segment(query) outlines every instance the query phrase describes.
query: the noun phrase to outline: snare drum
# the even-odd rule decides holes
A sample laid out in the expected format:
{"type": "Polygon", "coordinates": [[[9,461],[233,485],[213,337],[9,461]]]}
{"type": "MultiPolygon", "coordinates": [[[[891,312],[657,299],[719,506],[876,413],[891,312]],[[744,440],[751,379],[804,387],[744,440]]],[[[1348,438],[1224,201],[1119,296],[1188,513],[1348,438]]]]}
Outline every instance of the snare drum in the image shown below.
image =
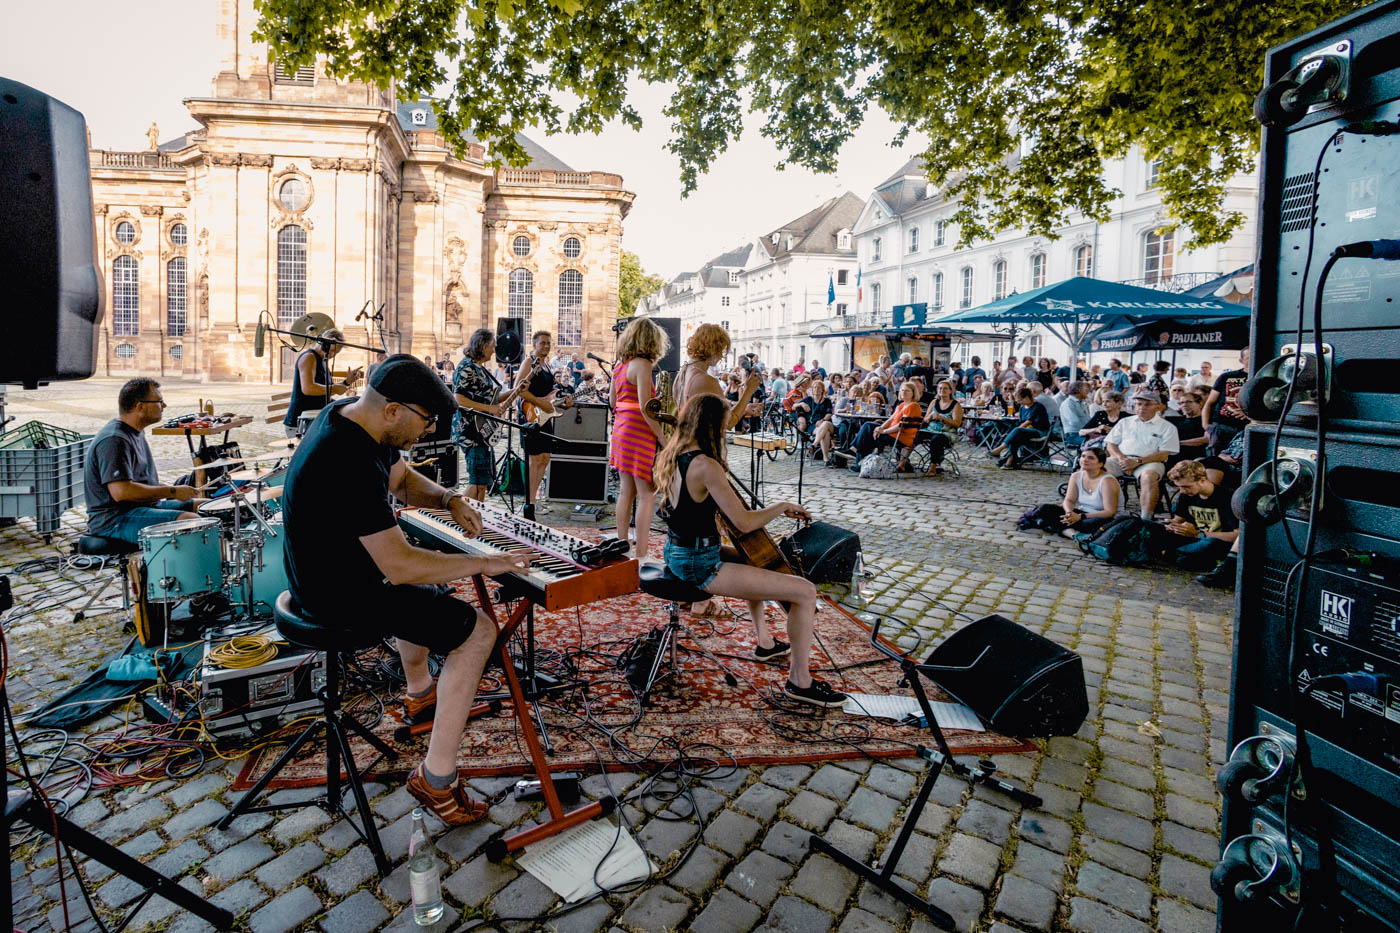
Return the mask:
{"type": "Polygon", "coordinates": [[[155,602],[174,601],[220,589],[223,584],[223,571],[220,521],[214,518],[201,518],[191,521],[176,521],[150,526],[139,531],[138,541],[146,571],[146,599],[155,602]]]}
{"type": "MultiPolygon", "coordinates": [[[[253,513],[258,504],[256,491],[244,490],[240,499],[231,494],[210,500],[200,505],[197,510],[201,516],[216,519],[226,526],[232,528],[235,524],[235,514],[239,523],[244,526],[254,524],[253,513]]],[[[282,494],[284,487],[264,488],[261,495],[261,514],[265,517],[281,510],[278,500],[282,494]]]]}
{"type": "Polygon", "coordinates": [[[252,616],[271,614],[271,609],[279,595],[289,587],[284,560],[286,545],[285,528],[280,519],[273,519],[269,524],[269,529],[262,532],[263,544],[252,566],[249,612],[252,616]]]}

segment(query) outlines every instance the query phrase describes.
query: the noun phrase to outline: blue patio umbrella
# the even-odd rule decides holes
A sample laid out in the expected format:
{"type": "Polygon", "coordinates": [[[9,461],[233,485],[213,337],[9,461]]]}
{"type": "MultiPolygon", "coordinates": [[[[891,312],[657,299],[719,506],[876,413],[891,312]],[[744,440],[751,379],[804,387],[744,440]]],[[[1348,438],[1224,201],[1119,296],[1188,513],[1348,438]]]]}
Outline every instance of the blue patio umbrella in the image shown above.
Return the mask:
{"type": "Polygon", "coordinates": [[[1185,296],[1143,287],[1079,276],[1026,292],[1015,294],[977,307],[954,312],[937,319],[937,326],[984,323],[1040,324],[1071,347],[1071,370],[1077,362],[1078,349],[1092,332],[1127,315],[1144,322],[1180,318],[1198,322],[1240,317],[1241,306],[1208,297],[1185,296]]]}

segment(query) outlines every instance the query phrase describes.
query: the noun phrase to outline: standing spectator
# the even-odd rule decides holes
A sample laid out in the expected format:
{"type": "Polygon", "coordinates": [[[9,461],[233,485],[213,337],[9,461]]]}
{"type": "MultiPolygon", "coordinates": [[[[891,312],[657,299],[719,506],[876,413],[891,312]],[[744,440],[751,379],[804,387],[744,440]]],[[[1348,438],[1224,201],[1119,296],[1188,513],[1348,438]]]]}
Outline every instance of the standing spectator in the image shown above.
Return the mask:
{"type": "Polygon", "coordinates": [[[1043,389],[1048,390],[1052,387],[1055,381],[1053,366],[1053,361],[1047,358],[1042,358],[1037,361],[1036,371],[1033,378],[1040,383],[1043,389]]]}
{"type": "Polygon", "coordinates": [[[1208,393],[1214,385],[1214,378],[1212,374],[1212,364],[1208,361],[1203,361],[1200,366],[1200,371],[1196,374],[1189,377],[1187,383],[1188,389],[1203,389],[1208,393]]]}
{"type": "Polygon", "coordinates": [[[781,370],[774,368],[771,374],[770,390],[775,397],[780,399],[787,394],[789,383],[787,379],[783,377],[781,370]]]}
{"type": "Polygon", "coordinates": [[[794,375],[802,374],[806,372],[803,362],[799,359],[797,363],[793,367],[791,371],[794,375]]]}
{"type": "Polygon", "coordinates": [[[965,377],[960,362],[954,361],[950,363],[950,370],[948,378],[952,383],[955,394],[964,392],[969,386],[965,381],[965,377]]]}
{"type": "Polygon", "coordinates": [[[1249,348],[1240,351],[1240,368],[1226,371],[1217,378],[1202,412],[1202,424],[1206,431],[1210,453],[1220,454],[1247,423],[1247,419],[1237,400],[1239,392],[1248,378],[1249,348]]]}
{"type": "Polygon", "coordinates": [[[1171,367],[1169,361],[1160,358],[1152,366],[1153,371],[1146,381],[1147,387],[1164,395],[1167,394],[1169,385],[1167,376],[1171,367]]]}
{"type": "Polygon", "coordinates": [[[999,390],[1002,384],[1003,368],[1000,360],[994,360],[993,365],[993,371],[991,375],[991,380],[995,389],[999,390]]]}
{"type": "Polygon", "coordinates": [[[1158,393],[1140,388],[1134,396],[1135,416],[1120,420],[1108,435],[1105,444],[1110,456],[1107,469],[1116,477],[1131,475],[1138,481],[1141,516],[1148,520],[1155,510],[1165,472],[1165,462],[1180,449],[1176,428],[1162,417],[1164,406],[1158,393]]]}
{"type": "MultiPolygon", "coordinates": [[[[963,380],[962,384],[965,391],[975,390],[976,386],[975,380],[979,375],[985,379],[989,376],[981,367],[980,356],[973,355],[970,359],[970,366],[962,375],[963,380]]],[[[995,382],[994,376],[992,381],[995,382]]]]}
{"type": "Polygon", "coordinates": [[[1085,448],[1079,455],[1079,469],[1069,479],[1063,504],[1064,515],[1061,520],[1065,527],[1062,533],[1066,538],[1078,533],[1092,534],[1116,517],[1121,503],[1121,489],[1116,479],[1105,471],[1106,454],[1100,448],[1085,448]]]}
{"type": "Polygon", "coordinates": [[[1231,492],[1211,482],[1204,467],[1196,461],[1183,461],[1174,466],[1168,476],[1180,491],[1165,528],[1178,537],[1167,546],[1174,551],[1175,563],[1183,569],[1199,571],[1213,568],[1230,553],[1238,532],[1238,523],[1231,508],[1231,492]]]}
{"type": "Polygon", "coordinates": [[[1066,396],[1060,406],[1059,412],[1063,434],[1067,445],[1080,446],[1083,442],[1081,431],[1090,418],[1087,402],[1088,392],[1086,383],[1082,381],[1073,381],[1067,388],[1066,396]]]}
{"type": "Polygon", "coordinates": [[[1050,429],[1051,420],[1046,408],[1036,403],[1036,397],[1030,384],[1017,390],[1016,398],[1019,403],[1019,424],[1007,434],[1003,441],[992,453],[1000,458],[998,465],[1004,469],[1019,469],[1026,450],[1043,442],[1050,429]]]}
{"type": "Polygon", "coordinates": [[[573,387],[576,391],[582,379],[583,373],[586,369],[586,365],[582,360],[579,353],[575,352],[572,355],[569,367],[572,379],[573,387]]]}
{"type": "Polygon", "coordinates": [[[908,353],[903,353],[898,362],[891,367],[889,376],[891,381],[896,384],[902,383],[908,376],[908,371],[912,364],[912,356],[908,353]]]}
{"type": "Polygon", "coordinates": [[[1021,376],[1028,381],[1036,380],[1038,368],[1035,359],[1029,355],[1022,358],[1021,376]]]}
{"type": "Polygon", "coordinates": [[[809,364],[808,371],[816,373],[821,379],[825,380],[827,377],[827,371],[822,367],[817,359],[812,359],[809,364]]]}
{"type": "Polygon", "coordinates": [[[1129,384],[1129,374],[1124,368],[1121,360],[1115,358],[1110,360],[1109,369],[1106,376],[1115,392],[1123,393],[1129,384]]]}

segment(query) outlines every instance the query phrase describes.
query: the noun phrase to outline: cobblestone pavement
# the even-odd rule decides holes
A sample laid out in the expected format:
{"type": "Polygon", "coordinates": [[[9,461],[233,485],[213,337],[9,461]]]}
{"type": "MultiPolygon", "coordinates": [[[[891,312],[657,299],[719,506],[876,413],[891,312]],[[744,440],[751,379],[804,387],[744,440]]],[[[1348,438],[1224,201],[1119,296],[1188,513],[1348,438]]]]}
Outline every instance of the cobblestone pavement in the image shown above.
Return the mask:
{"type": "MultiPolygon", "coordinates": [[[[1230,660],[1230,601],[1177,573],[1114,568],[1086,559],[1067,541],[1016,531],[1012,520],[1027,504],[1055,499],[1059,477],[1029,471],[1008,475],[967,459],[960,477],[871,481],[819,467],[804,474],[803,501],[820,517],[859,532],[875,579],[868,594],[874,608],[892,618],[898,643],[925,650],[971,618],[997,611],[1080,653],[1089,683],[1091,716],[1077,736],[1038,741],[1035,753],[998,757],[998,767],[1045,799],[1036,812],[952,778],[940,779],[896,874],[954,915],[960,931],[1213,931],[1215,902],[1206,877],[1215,854],[1219,802],[1212,778],[1223,757],[1230,660]]],[[[668,880],[529,928],[575,931],[927,931],[932,927],[824,856],[807,853],[808,831],[821,831],[858,856],[875,857],[891,841],[923,769],[913,761],[753,767],[701,785],[696,795],[707,821],[699,847],[668,880]]],[[[412,929],[404,856],[411,799],[400,785],[369,789],[395,869],[382,883],[354,833],[315,809],[241,818],[225,833],[211,827],[237,797],[227,787],[241,762],[213,762],[199,776],[88,795],[72,818],[232,910],[254,931],[412,929]]],[[[41,609],[9,623],[10,696],[19,715],[80,679],[123,640],[120,614],[90,614],[74,622],[72,607],[41,608],[55,591],[51,574],[40,584],[22,576],[15,592],[22,607],[41,609]]],[[[489,822],[440,835],[448,909],[440,930],[483,915],[535,915],[559,906],[547,888],[511,864],[493,865],[482,854],[486,838],[501,827],[528,822],[535,810],[509,801],[493,806],[489,822]]],[[[10,413],[92,431],[110,415],[117,383],[93,381],[10,395],[10,413]]],[[[53,848],[30,842],[19,848],[11,868],[19,929],[63,928],[53,848]]],[[[31,521],[0,530],[0,567],[58,553],[69,546],[83,519],[73,510],[50,547],[34,534],[31,521]]],[[[166,385],[171,414],[192,409],[195,397],[214,394],[218,409],[261,413],[269,387],[166,385]]],[[[660,864],[687,845],[695,824],[643,818],[636,836],[660,864]]],[[[98,910],[110,918],[139,892],[93,863],[84,867],[98,910]]],[[[133,929],[202,930],[205,925],[156,898],[145,906],[133,929]]],[[[796,498],[796,466],[784,457],[767,467],[766,498],[796,498]]],[[[158,438],[154,445],[164,470],[184,466],[183,440],[158,438]]],[[[69,877],[69,912],[76,929],[93,927],[69,877]]],[[[91,590],[94,572],[66,571],[72,589],[91,590]]],[[[272,441],[280,432],[257,424],[239,436],[272,441]]],[[[508,782],[474,780],[477,792],[489,796],[508,782]]],[[[614,775],[614,791],[637,784],[639,775],[614,775]]],[[[604,782],[586,779],[585,792],[597,797],[604,782]]],[[[95,724],[114,727],[123,712],[95,724]]],[[[734,451],[742,474],[747,451],[734,451]]]]}

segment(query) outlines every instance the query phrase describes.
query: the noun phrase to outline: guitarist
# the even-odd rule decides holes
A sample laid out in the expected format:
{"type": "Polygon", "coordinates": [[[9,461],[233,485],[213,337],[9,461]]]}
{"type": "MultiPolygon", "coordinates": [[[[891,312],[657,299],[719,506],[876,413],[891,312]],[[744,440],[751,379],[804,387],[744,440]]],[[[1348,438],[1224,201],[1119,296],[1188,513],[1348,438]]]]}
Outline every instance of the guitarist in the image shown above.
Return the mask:
{"type": "Polygon", "coordinates": [[[453,419],[452,434],[454,440],[463,451],[468,473],[467,497],[479,501],[485,500],[488,489],[493,480],[493,443],[497,426],[490,422],[472,417],[472,411],[502,418],[505,407],[502,403],[508,393],[486,366],[495,352],[495,336],[489,328],[480,328],[471,335],[462,360],[453,372],[452,385],[458,410],[453,419]]]}
{"type": "Polygon", "coordinates": [[[657,458],[654,471],[656,489],[666,491],[664,516],[669,528],[664,559],[669,572],[689,584],[714,595],[747,599],[759,642],[753,654],[762,661],[790,652],[788,677],[782,693],[791,700],[823,708],[841,708],[847,696],[812,677],[809,666],[815,614],[816,591],[811,582],[799,576],[722,560],[717,519],[724,518],[732,536],[754,533],[780,515],[810,522],[811,516],[801,505],[784,501],[760,510],[747,509],[727,476],[724,426],[730,414],[728,403],[720,396],[706,393],[693,396],[682,407],[677,430],[657,458]],[[765,621],[764,602],[770,600],[788,604],[788,630],[791,646],[774,639],[765,621]]]}
{"type": "MultiPolygon", "coordinates": [[[[537,412],[554,413],[559,406],[557,398],[557,387],[553,374],[544,363],[548,359],[552,349],[552,334],[544,329],[533,333],[531,357],[517,374],[515,387],[523,401],[524,420],[528,422],[537,418],[537,412]]],[[[549,462],[554,438],[554,427],[552,421],[548,421],[539,428],[522,432],[522,446],[528,457],[527,504],[538,501],[539,486],[549,462]]],[[[533,510],[529,509],[525,517],[530,518],[533,510]]]]}

